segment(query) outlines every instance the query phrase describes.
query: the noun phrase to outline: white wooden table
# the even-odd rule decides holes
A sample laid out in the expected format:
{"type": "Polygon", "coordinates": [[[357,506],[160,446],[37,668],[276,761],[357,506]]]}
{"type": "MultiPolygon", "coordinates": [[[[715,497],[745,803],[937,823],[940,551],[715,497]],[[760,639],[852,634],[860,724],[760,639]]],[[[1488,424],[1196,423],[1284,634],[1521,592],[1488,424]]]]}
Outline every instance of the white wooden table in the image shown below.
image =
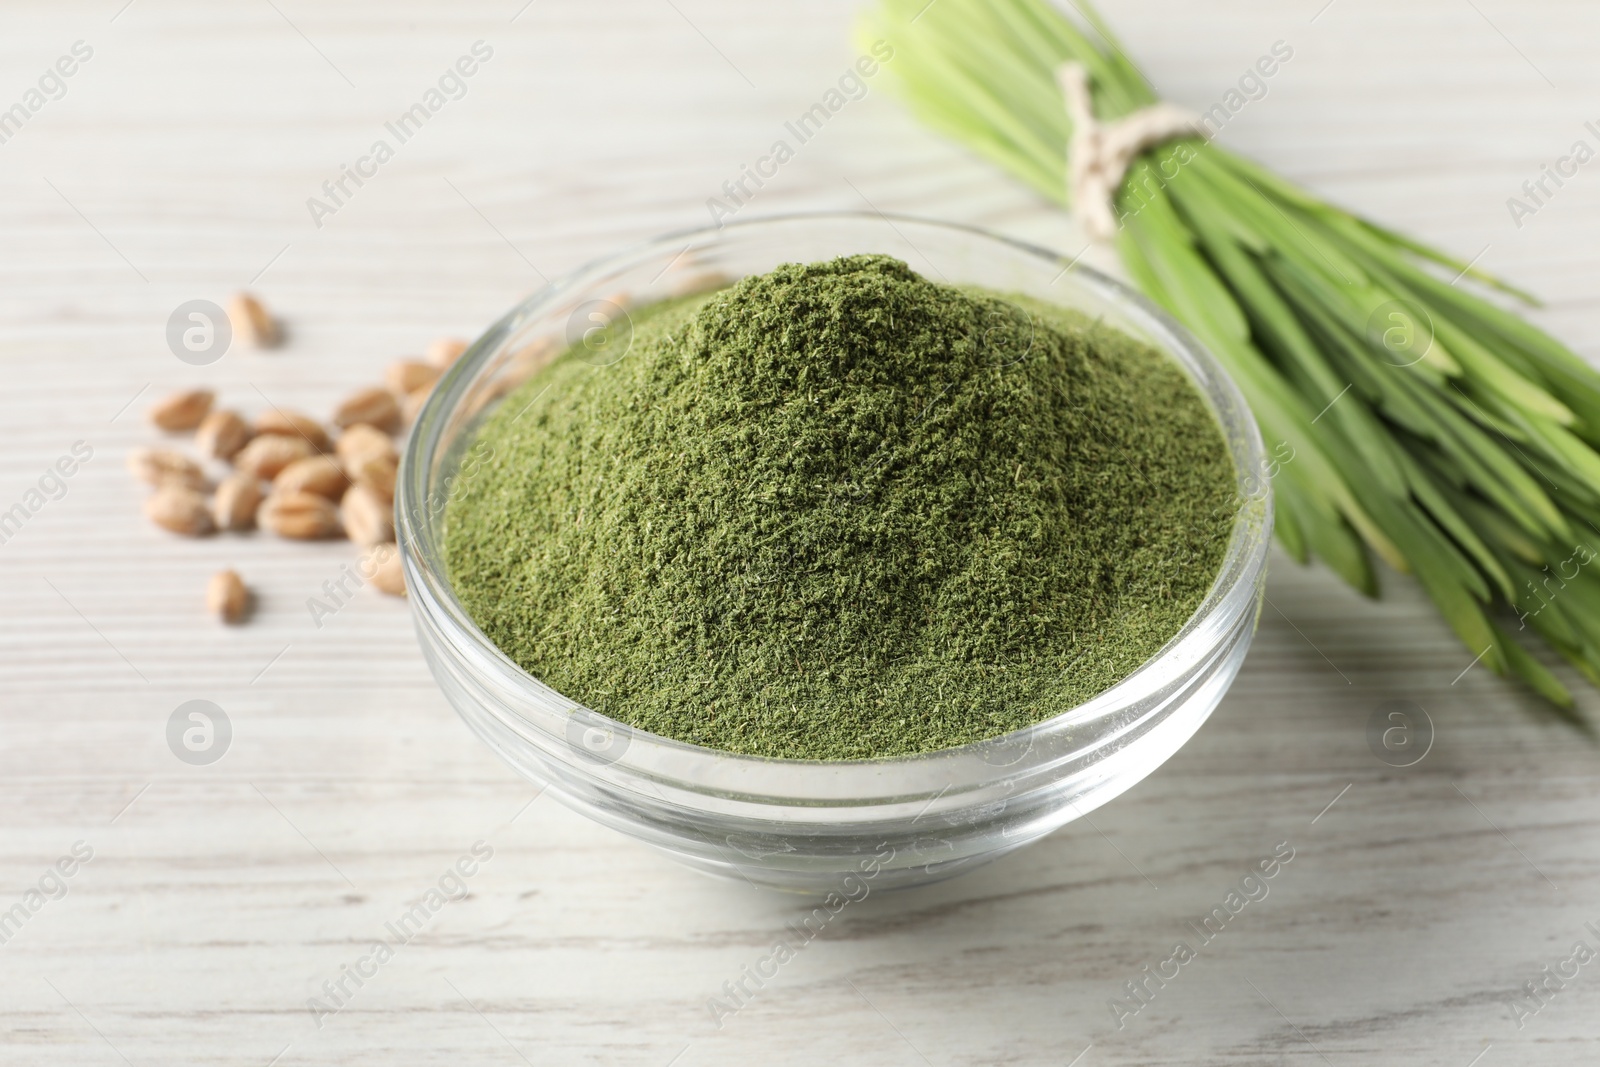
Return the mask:
{"type": "MultiPolygon", "coordinates": [[[[94,454],[0,551],[0,911],[23,901],[27,917],[0,948],[0,1062],[7,1064],[811,1064],[1568,1064],[1600,1060],[1600,961],[1585,967],[1520,1028],[1507,1001],[1600,923],[1600,752],[1476,667],[1408,581],[1392,576],[1381,604],[1279,558],[1254,652],[1214,720],[1168,765],[1120,801],[1031,848],[955,882],[856,904],[719,1028],[706,1007],[801,911],[797,902],[702,878],[533,794],[466,731],[429,680],[403,604],[367,589],[318,630],[304,604],[353,555],[348,545],[293,546],[260,536],[184,542],[144,523],[123,456],[154,437],[140,413],[163,390],[202,383],[252,413],[271,402],[318,412],[438,334],[474,332],[546,278],[626,242],[708,220],[704,203],[821,94],[851,60],[848,2],[468,0],[450,5],[248,0],[12,0],[0,13],[0,108],[15,102],[80,39],[93,54],[0,150],[0,510],[12,507],[77,440],[94,454]],[[192,368],[168,353],[162,331],[176,305],[253,285],[290,323],[291,345],[192,368]],[[466,86],[318,229],[305,205],[479,39],[494,50],[466,86]],[[1158,961],[1279,841],[1296,858],[1120,1031],[1107,1004],[1158,961]],[[445,907],[320,1025],[307,1005],[480,839],[494,854],[445,907]],[[1434,749],[1416,767],[1385,767],[1367,749],[1368,716],[1393,698],[1417,701],[1438,725],[1434,749]],[[223,706],[235,732],[225,759],[199,768],[176,760],[164,741],[168,716],[191,698],[223,706]],[[251,624],[223,630],[200,610],[205,577],[231,563],[261,592],[251,624]],[[79,842],[93,857],[59,882],[46,873],[79,842]]],[[[1168,96],[1204,109],[1278,39],[1295,53],[1223,138],[1330,195],[1481,262],[1549,298],[1538,318],[1589,357],[1600,358],[1600,162],[1580,172],[1518,229],[1504,202],[1600,119],[1600,9],[1584,0],[1338,0],[1108,1],[1108,14],[1168,96]]],[[[1082,238],[1037,198],[912,123],[877,82],[783,168],[747,212],[873,206],[976,223],[1076,252],[1082,238]]]]}

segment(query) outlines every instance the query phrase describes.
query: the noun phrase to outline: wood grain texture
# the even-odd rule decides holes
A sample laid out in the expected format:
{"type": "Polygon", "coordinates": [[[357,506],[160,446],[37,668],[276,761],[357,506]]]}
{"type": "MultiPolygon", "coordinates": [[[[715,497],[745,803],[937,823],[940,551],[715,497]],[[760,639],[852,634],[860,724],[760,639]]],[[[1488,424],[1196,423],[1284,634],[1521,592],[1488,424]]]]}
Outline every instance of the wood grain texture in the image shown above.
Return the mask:
{"type": "MultiPolygon", "coordinates": [[[[657,0],[416,3],[17,0],[0,12],[0,108],[80,39],[95,54],[0,151],[0,506],[8,509],[77,440],[95,454],[0,552],[0,911],[11,906],[80,840],[94,856],[0,948],[0,1063],[145,1064],[941,1064],[1567,1064],[1600,1059],[1600,964],[1590,964],[1519,1029],[1505,1001],[1600,922],[1600,753],[1470,662],[1408,580],[1392,575],[1382,604],[1278,558],[1254,651],[1217,715],[1166,768],[1088,820],[958,881],[852,905],[719,1028],[706,1006],[802,912],[795,902],[704,879],[533,794],[465,730],[429,680],[404,605],[366,590],[318,629],[304,603],[354,555],[348,545],[290,545],[260,535],[181,542],[145,524],[122,457],[153,438],[141,410],[165,389],[205,384],[248,413],[274,403],[319,413],[437,334],[474,332],[546,278],[635,239],[708,221],[705,202],[822,93],[851,60],[848,3],[657,0]],[[290,345],[191,368],[167,353],[162,332],[174,307],[250,284],[288,320],[290,345]],[[478,39],[495,52],[455,99],[319,230],[306,202],[478,39]],[[319,1028],[306,1004],[479,839],[495,853],[453,901],[319,1028]],[[1280,841],[1295,859],[1120,1031],[1107,1004],[1177,941],[1280,841]],[[1435,748],[1417,767],[1394,770],[1373,759],[1363,730],[1380,702],[1414,699],[1438,724],[1435,748]],[[226,708],[236,737],[222,762],[190,768],[166,749],[167,716],[194,697],[226,708]],[[231,564],[261,595],[252,624],[224,630],[202,613],[206,576],[231,564]]],[[[1415,3],[1122,0],[1105,8],[1169,97],[1204,109],[1277,39],[1296,53],[1223,135],[1226,142],[1341,200],[1502,272],[1550,301],[1536,316],[1590,358],[1600,357],[1600,163],[1591,164],[1518,229],[1504,202],[1600,118],[1600,9],[1581,0],[1419,0],[1415,3]]],[[[1076,253],[1082,238],[1039,199],[914,125],[876,81],[765,187],[747,212],[874,207],[972,222],[1076,253]]]]}

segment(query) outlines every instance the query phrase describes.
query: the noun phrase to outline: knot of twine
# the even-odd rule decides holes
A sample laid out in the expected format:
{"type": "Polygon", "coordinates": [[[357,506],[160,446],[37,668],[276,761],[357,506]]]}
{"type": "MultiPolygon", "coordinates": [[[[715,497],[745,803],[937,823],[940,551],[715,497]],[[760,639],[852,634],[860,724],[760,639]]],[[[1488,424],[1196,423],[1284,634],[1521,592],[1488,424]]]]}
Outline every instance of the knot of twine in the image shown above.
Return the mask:
{"type": "Polygon", "coordinates": [[[1136,111],[1110,123],[1103,123],[1094,115],[1088,70],[1081,63],[1069,62],[1057,67],[1056,76],[1073,129],[1068,147],[1067,182],[1072,212],[1092,239],[1109,242],[1119,229],[1113,200],[1134,159],[1145,150],[1176,138],[1203,135],[1197,114],[1163,101],[1136,111]]]}

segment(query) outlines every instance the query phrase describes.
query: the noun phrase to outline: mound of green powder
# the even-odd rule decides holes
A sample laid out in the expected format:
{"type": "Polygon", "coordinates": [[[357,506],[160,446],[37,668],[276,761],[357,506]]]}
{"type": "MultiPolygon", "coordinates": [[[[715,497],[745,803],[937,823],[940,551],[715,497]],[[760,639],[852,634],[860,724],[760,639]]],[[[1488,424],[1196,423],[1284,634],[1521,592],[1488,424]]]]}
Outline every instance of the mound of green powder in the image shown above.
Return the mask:
{"type": "Polygon", "coordinates": [[[1218,570],[1234,517],[1235,473],[1219,427],[1195,387],[1165,355],[1116,331],[1055,307],[932,283],[891,257],[856,256],[776,269],[711,295],[636,312],[631,349],[621,361],[598,367],[569,351],[514,392],[480,430],[475,467],[455,484],[445,513],[447,570],[464,607],[490,639],[529,672],[571,699],[649,733],[737,752],[787,758],[856,759],[916,754],[984,739],[1051,717],[1110,687],[1159,651],[1201,603],[1218,570]]]}

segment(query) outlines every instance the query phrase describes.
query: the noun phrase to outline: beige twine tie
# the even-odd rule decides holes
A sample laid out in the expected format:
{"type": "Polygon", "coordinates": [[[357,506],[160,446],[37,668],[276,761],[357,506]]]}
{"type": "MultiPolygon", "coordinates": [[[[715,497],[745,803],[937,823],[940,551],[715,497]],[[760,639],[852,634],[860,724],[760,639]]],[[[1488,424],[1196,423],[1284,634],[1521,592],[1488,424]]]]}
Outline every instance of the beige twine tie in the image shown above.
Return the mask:
{"type": "Polygon", "coordinates": [[[1081,63],[1069,62],[1057,67],[1056,76],[1073,129],[1068,148],[1067,181],[1072,212],[1092,239],[1106,241],[1113,239],[1119,227],[1113,200],[1133,160],[1145,150],[1179,137],[1203,136],[1197,114],[1164,102],[1140,109],[1110,123],[1102,123],[1094,116],[1088,71],[1081,63]]]}

